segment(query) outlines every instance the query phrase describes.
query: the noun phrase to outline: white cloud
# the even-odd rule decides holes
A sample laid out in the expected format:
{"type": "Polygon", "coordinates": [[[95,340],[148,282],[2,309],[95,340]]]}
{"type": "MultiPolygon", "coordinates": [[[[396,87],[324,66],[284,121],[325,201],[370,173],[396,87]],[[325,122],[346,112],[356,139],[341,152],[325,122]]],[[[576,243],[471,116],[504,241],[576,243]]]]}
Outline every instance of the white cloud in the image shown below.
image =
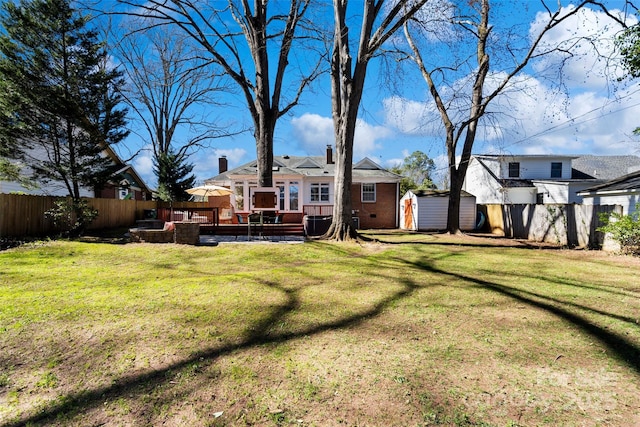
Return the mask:
{"type": "Polygon", "coordinates": [[[235,168],[246,161],[247,152],[244,148],[216,149],[209,149],[203,152],[190,157],[189,161],[194,164],[193,172],[196,177],[196,179],[199,183],[214,176],[218,175],[219,169],[219,158],[226,155],[229,169],[235,168]]]}
{"type": "MultiPolygon", "coordinates": [[[[582,61],[569,61],[564,69],[566,73],[564,92],[557,84],[522,73],[514,78],[505,92],[492,101],[478,131],[474,152],[492,152],[577,154],[584,153],[612,154],[638,152],[637,138],[630,137],[631,131],[640,124],[639,120],[630,106],[640,105],[640,95],[620,86],[611,91],[612,87],[604,84],[605,62],[596,60],[591,46],[580,46],[578,52],[582,61]],[[585,77],[585,63],[591,70],[590,77],[585,77]]],[[[386,124],[404,134],[431,138],[443,147],[443,125],[432,101],[419,101],[397,97],[384,99],[386,124]]],[[[619,28],[611,24],[611,20],[598,11],[586,10],[566,23],[575,30],[568,32],[567,28],[554,30],[548,40],[555,43],[568,34],[574,37],[579,27],[579,34],[598,34],[605,38],[597,44],[599,52],[612,54],[612,40],[619,28]]],[[[468,101],[451,97],[453,93],[470,94],[471,79],[467,75],[440,90],[456,125],[468,115],[468,101]],[[460,107],[456,116],[455,107],[460,107]]],[[[494,73],[488,77],[485,86],[485,94],[489,93],[505,77],[505,73],[494,73]]],[[[532,27],[539,25],[540,15],[532,27]]]]}
{"type": "Polygon", "coordinates": [[[396,158],[388,159],[385,161],[383,166],[389,168],[400,166],[404,161],[404,159],[410,155],[409,150],[405,149],[404,148],[401,152],[402,156],[401,158],[396,158]]]}
{"type": "Polygon", "coordinates": [[[398,96],[394,96],[383,100],[383,104],[386,123],[397,129],[401,132],[410,135],[417,135],[428,134],[427,124],[431,123],[430,116],[436,115],[435,106],[431,101],[427,103],[404,99],[398,96]]]}
{"type": "Polygon", "coordinates": [[[374,152],[382,147],[378,140],[390,137],[393,134],[391,130],[383,126],[377,126],[371,125],[359,118],[356,123],[356,127],[354,139],[354,160],[369,156],[374,152]]]}
{"type": "MultiPolygon", "coordinates": [[[[534,63],[534,69],[539,73],[545,73],[549,70],[559,70],[562,66],[564,81],[570,87],[579,87],[596,90],[606,87],[608,81],[616,77],[624,76],[624,71],[620,66],[619,56],[616,52],[614,42],[622,28],[602,11],[586,8],[582,8],[561,24],[547,32],[541,43],[539,51],[545,51],[559,46],[571,51],[571,56],[558,52],[547,55],[534,63]]],[[[548,21],[548,14],[539,12],[529,28],[531,40],[539,34],[548,21]]],[[[637,23],[636,17],[629,15],[625,18],[622,11],[613,9],[610,13],[626,20],[629,26],[637,23]]],[[[567,14],[576,10],[574,5],[562,8],[562,14],[567,14]]]]}
{"type": "MultiPolygon", "coordinates": [[[[334,145],[335,140],[333,122],[331,118],[321,116],[317,114],[306,113],[299,117],[296,117],[291,120],[291,124],[293,131],[293,137],[307,154],[312,155],[323,153],[327,145],[334,145]]],[[[393,132],[386,127],[372,125],[361,119],[357,119],[354,141],[354,161],[370,155],[382,147],[379,140],[392,136],[393,132]]]]}
{"type": "MultiPolygon", "coordinates": [[[[637,143],[630,135],[632,130],[640,124],[632,106],[640,104],[640,93],[626,92],[617,93],[621,100],[610,99],[594,92],[582,92],[568,97],[545,85],[529,76],[522,76],[516,80],[514,89],[495,99],[489,109],[490,113],[483,120],[478,132],[474,152],[522,152],[532,154],[557,153],[576,154],[592,152],[601,153],[629,153],[637,143]],[[524,90],[515,90],[519,85],[524,90]]],[[[435,125],[427,119],[435,115],[434,104],[393,97],[384,101],[387,124],[406,134],[433,138],[437,141],[442,141],[442,124],[439,117],[437,123],[441,130],[434,129],[435,125]]]]}
{"type": "Polygon", "coordinates": [[[229,168],[233,168],[238,166],[246,161],[247,151],[242,148],[232,148],[230,149],[214,149],[211,154],[209,158],[215,158],[216,162],[221,157],[225,155],[228,161],[229,168]]]}
{"type": "Polygon", "coordinates": [[[311,155],[323,152],[327,145],[333,145],[334,139],[333,122],[331,118],[324,117],[317,114],[306,113],[299,117],[295,117],[291,119],[291,125],[293,129],[294,138],[305,152],[311,155]]]}
{"type": "Polygon", "coordinates": [[[153,171],[153,153],[151,145],[146,145],[135,158],[132,163],[135,170],[142,178],[148,186],[153,187],[156,185],[157,180],[155,175],[153,171]]]}

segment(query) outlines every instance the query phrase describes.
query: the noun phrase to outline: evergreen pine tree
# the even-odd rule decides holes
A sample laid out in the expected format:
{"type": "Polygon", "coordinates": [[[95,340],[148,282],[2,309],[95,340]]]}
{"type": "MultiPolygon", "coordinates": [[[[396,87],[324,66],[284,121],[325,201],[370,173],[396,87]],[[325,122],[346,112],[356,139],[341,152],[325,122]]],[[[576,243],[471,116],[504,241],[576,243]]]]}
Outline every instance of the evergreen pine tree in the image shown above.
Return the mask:
{"type": "Polygon", "coordinates": [[[8,2],[2,4],[0,11],[0,23],[4,29],[0,38],[0,79],[5,87],[0,96],[0,119],[5,127],[0,134],[0,141],[7,151],[24,154],[26,164],[33,170],[34,177],[46,185],[62,185],[71,199],[78,221],[78,232],[85,227],[80,206],[81,188],[93,188],[103,185],[115,172],[112,162],[104,153],[105,148],[124,139],[129,133],[124,129],[126,110],[117,108],[121,100],[116,89],[122,82],[121,73],[108,67],[108,58],[104,43],[98,39],[98,31],[88,28],[89,17],[83,16],[71,6],[70,0],[22,0],[19,4],[8,2]]]}
{"type": "Polygon", "coordinates": [[[158,179],[159,195],[168,201],[187,201],[190,197],[186,190],[193,187],[195,182],[195,178],[191,173],[193,169],[193,164],[186,163],[184,158],[177,155],[171,151],[159,154],[157,158],[154,162],[154,171],[158,179]]]}

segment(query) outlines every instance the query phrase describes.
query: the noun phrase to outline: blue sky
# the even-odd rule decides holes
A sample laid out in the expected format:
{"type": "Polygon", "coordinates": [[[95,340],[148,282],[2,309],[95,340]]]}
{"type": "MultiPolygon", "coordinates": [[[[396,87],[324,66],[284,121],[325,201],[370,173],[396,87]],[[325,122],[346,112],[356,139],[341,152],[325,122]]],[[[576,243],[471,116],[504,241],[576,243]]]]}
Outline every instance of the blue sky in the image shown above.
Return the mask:
{"type": "MultiPolygon", "coordinates": [[[[608,68],[612,63],[597,60],[591,45],[581,44],[577,58],[564,64],[562,82],[563,94],[557,93],[558,84],[541,77],[549,71],[559,69],[557,56],[530,65],[517,79],[523,90],[515,91],[492,104],[492,121],[490,126],[483,127],[477,138],[473,153],[554,154],[633,154],[640,155],[640,140],[631,133],[640,123],[640,82],[608,82],[604,75],[620,75],[620,69],[608,68]]],[[[440,172],[445,168],[445,150],[441,129],[425,84],[412,66],[403,71],[401,77],[393,76],[395,89],[387,84],[389,76],[375,60],[370,69],[357,128],[354,155],[356,162],[366,156],[386,167],[396,164],[415,150],[423,151],[436,161],[440,172]]],[[[327,145],[333,143],[333,127],[331,117],[331,98],[328,78],[323,78],[302,99],[300,104],[290,114],[279,121],[276,130],[274,155],[323,155],[327,145]]],[[[225,155],[231,168],[255,159],[255,144],[251,131],[237,136],[213,141],[211,148],[197,152],[189,160],[195,164],[194,173],[199,181],[218,175],[218,157],[225,155]]],[[[586,10],[549,35],[548,42],[552,43],[580,34],[599,34],[602,41],[597,46],[600,52],[613,51],[612,40],[620,29],[600,12],[586,10]]],[[[534,6],[539,3],[531,0],[526,10],[500,10],[521,31],[534,31],[539,24],[534,6]]],[[[249,124],[250,119],[243,102],[237,98],[230,106],[212,111],[211,115],[231,118],[238,123],[249,124]]],[[[143,150],[131,163],[150,186],[155,186],[150,153],[143,150]]],[[[146,144],[133,134],[118,150],[125,158],[146,144]]],[[[622,6],[623,1],[607,1],[608,8],[622,6]]],[[[435,178],[439,186],[445,175],[439,173],[435,178]]],[[[500,6],[512,8],[512,2],[504,1],[500,6]]],[[[458,84],[465,84],[461,75],[458,84]]]]}

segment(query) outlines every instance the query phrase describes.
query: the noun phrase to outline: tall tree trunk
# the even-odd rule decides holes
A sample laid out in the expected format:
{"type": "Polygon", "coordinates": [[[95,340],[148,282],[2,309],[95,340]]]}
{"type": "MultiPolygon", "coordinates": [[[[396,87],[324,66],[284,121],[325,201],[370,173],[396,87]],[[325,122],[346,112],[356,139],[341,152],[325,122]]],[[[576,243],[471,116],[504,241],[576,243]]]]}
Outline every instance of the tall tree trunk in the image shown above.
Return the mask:
{"type": "Polygon", "coordinates": [[[427,0],[418,0],[410,3],[406,0],[400,0],[394,3],[389,1],[390,7],[385,10],[384,0],[365,0],[364,4],[356,60],[352,61],[347,14],[348,0],[334,0],[334,40],[331,60],[332,114],[334,126],[336,151],[336,160],[334,184],[334,202],[332,223],[327,232],[323,237],[336,240],[347,240],[358,236],[352,220],[351,187],[352,183],[353,151],[356,122],[364,86],[368,64],[371,59],[386,41],[411,17],[418,11],[427,0]],[[380,22],[380,26],[374,31],[375,22],[380,22]],[[387,11],[386,16],[381,16],[382,11],[387,11]]]}
{"type": "MultiPolygon", "coordinates": [[[[458,66],[449,68],[447,64],[426,66],[419,49],[409,30],[409,25],[405,25],[405,35],[413,54],[411,59],[415,61],[422,74],[441,117],[442,123],[446,131],[446,144],[450,182],[450,198],[448,206],[447,231],[456,234],[461,232],[459,221],[461,191],[468,167],[480,120],[484,115],[490,102],[504,92],[515,77],[526,68],[531,59],[559,53],[572,54],[561,43],[552,48],[546,46],[540,49],[546,39],[546,34],[590,5],[601,9],[611,18],[619,23],[619,19],[609,13],[601,2],[588,0],[580,2],[578,6],[570,10],[559,4],[556,10],[547,9],[547,22],[537,34],[529,34],[529,46],[522,57],[518,58],[519,47],[499,45],[505,41],[497,35],[489,36],[494,28],[489,22],[491,0],[479,0],[467,3],[473,11],[479,14],[477,20],[463,12],[460,18],[447,18],[442,22],[448,25],[456,21],[462,35],[472,34],[475,38],[475,65],[466,55],[466,49],[461,49],[465,56],[460,61],[458,66]],[[455,99],[456,95],[449,99],[443,99],[440,87],[455,87],[459,81],[460,64],[467,64],[468,69],[474,69],[474,81],[469,98],[464,100],[464,104],[470,107],[465,119],[455,123],[451,120],[458,114],[450,114],[449,109],[453,112],[457,112],[456,105],[463,104],[455,99]],[[490,69],[490,61],[489,52],[502,50],[509,53],[507,62],[498,65],[494,77],[504,74],[500,81],[494,81],[489,91],[484,93],[484,85],[490,69]],[[438,84],[431,78],[433,72],[441,80],[438,84]],[[488,49],[488,44],[494,42],[493,49],[488,49]],[[448,70],[454,72],[447,79],[448,70]],[[460,150],[459,143],[463,144],[460,150]]],[[[448,47],[453,54],[458,50],[454,44],[448,47]]],[[[589,43],[594,43],[590,36],[585,38],[589,43]]],[[[433,47],[433,43],[427,43],[429,50],[433,47]]],[[[577,46],[577,41],[572,41],[572,45],[577,46]]],[[[448,90],[452,94],[458,91],[448,90]]],[[[467,40],[466,36],[460,39],[467,40]]]]}
{"type": "MultiPolygon", "coordinates": [[[[317,62],[307,65],[301,62],[296,65],[298,77],[288,74],[290,50],[296,46],[304,48],[307,42],[315,48],[314,39],[320,35],[310,20],[304,17],[310,6],[317,3],[312,0],[298,0],[270,2],[266,0],[229,0],[221,2],[118,0],[118,3],[131,8],[120,13],[141,17],[150,21],[146,28],[171,24],[180,30],[209,53],[209,60],[222,68],[225,75],[234,82],[245,100],[253,122],[258,167],[257,176],[260,187],[271,187],[273,183],[273,139],[277,120],[288,113],[297,105],[304,90],[323,72],[324,56],[318,55],[317,62]],[[288,12],[284,12],[283,4],[288,5],[288,12]],[[287,87],[283,97],[283,84],[287,87]],[[275,10],[268,14],[270,6],[275,10]]],[[[305,54],[311,55],[313,51],[309,49],[305,54]]]]}
{"type": "MultiPolygon", "coordinates": [[[[257,168],[258,187],[273,187],[273,153],[275,120],[267,119],[263,119],[267,122],[256,128],[255,136],[256,140],[257,168]]],[[[264,113],[259,115],[263,117],[264,113]]]]}
{"type": "Polygon", "coordinates": [[[470,159],[477,132],[478,123],[486,108],[483,91],[490,64],[489,56],[486,50],[486,44],[490,33],[489,20],[489,0],[482,0],[482,9],[480,25],[478,27],[478,38],[476,55],[478,64],[478,69],[472,90],[470,114],[466,124],[466,131],[459,164],[456,168],[456,144],[447,147],[448,149],[450,180],[449,209],[447,221],[447,231],[453,234],[461,234],[459,219],[460,211],[461,191],[470,159]]]}
{"type": "MultiPolygon", "coordinates": [[[[358,237],[352,222],[351,187],[352,179],[353,149],[358,106],[361,98],[363,84],[366,73],[366,60],[361,64],[356,64],[356,70],[352,71],[352,60],[349,44],[349,29],[346,23],[346,14],[347,0],[334,0],[334,16],[335,22],[334,41],[331,65],[332,99],[332,114],[334,126],[336,153],[336,159],[334,183],[334,202],[332,223],[323,237],[341,241],[358,237]]],[[[362,34],[365,34],[366,28],[364,22],[362,34]]],[[[365,9],[371,5],[369,0],[365,9]]]]}
{"type": "Polygon", "coordinates": [[[348,240],[357,237],[357,233],[352,220],[352,205],[351,201],[352,193],[351,188],[352,180],[353,149],[355,130],[355,117],[351,120],[343,120],[339,117],[334,117],[334,126],[336,126],[336,160],[335,169],[343,172],[336,173],[334,179],[334,194],[333,217],[332,223],[325,237],[337,240],[348,240]]]}
{"type": "Polygon", "coordinates": [[[258,187],[271,187],[273,182],[273,142],[275,126],[278,114],[273,111],[278,106],[272,105],[269,60],[267,49],[267,17],[266,12],[267,2],[256,2],[254,4],[254,14],[249,21],[251,30],[247,35],[247,39],[255,68],[255,97],[253,102],[255,106],[255,112],[253,116],[255,129],[257,168],[258,187]]]}

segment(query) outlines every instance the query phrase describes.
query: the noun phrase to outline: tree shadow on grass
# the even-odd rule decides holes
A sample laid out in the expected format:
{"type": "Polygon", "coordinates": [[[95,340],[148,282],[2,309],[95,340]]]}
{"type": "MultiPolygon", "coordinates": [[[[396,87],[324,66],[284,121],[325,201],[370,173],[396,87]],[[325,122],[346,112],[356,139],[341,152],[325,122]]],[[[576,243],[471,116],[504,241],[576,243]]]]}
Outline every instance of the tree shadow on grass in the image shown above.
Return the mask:
{"type": "Polygon", "coordinates": [[[640,296],[636,290],[635,292],[630,290],[621,290],[615,286],[607,285],[592,285],[568,280],[562,277],[556,277],[552,278],[540,276],[536,276],[532,278],[537,278],[542,280],[551,281],[559,285],[563,286],[580,288],[589,291],[595,291],[602,292],[623,297],[636,297],[640,296]]]}
{"type": "Polygon", "coordinates": [[[433,245],[463,247],[480,248],[500,248],[505,247],[523,249],[534,249],[538,250],[543,249],[556,250],[567,249],[567,247],[554,243],[530,241],[525,239],[519,239],[490,234],[466,233],[459,236],[455,236],[445,232],[430,232],[418,231],[410,232],[406,231],[400,232],[396,230],[376,230],[375,234],[360,234],[359,239],[364,242],[379,243],[393,245],[404,245],[408,244],[429,246],[433,245]],[[437,240],[427,241],[423,240],[426,236],[431,236],[437,240]],[[460,239],[447,241],[439,239],[447,237],[460,239]],[[395,240],[392,238],[402,238],[406,240],[395,240]],[[466,236],[468,239],[464,240],[466,236]]]}
{"type": "MultiPolygon", "coordinates": [[[[634,317],[624,316],[602,310],[598,308],[592,307],[586,305],[564,300],[557,298],[542,295],[537,293],[519,289],[518,292],[522,294],[552,302],[553,303],[560,304],[607,317],[611,318],[636,326],[638,319],[634,317]]],[[[534,279],[552,283],[559,286],[566,287],[573,287],[590,291],[597,291],[601,293],[607,293],[623,297],[639,298],[640,296],[627,291],[621,291],[611,287],[590,285],[568,281],[562,278],[552,278],[544,276],[534,276],[514,275],[515,278],[534,279]]]]}
{"type": "Polygon", "coordinates": [[[517,289],[497,283],[439,269],[427,261],[419,262],[413,262],[405,260],[398,260],[423,271],[465,281],[481,288],[495,292],[524,304],[546,311],[576,326],[606,346],[617,359],[628,366],[640,376],[640,346],[625,337],[596,324],[584,317],[559,306],[561,304],[575,308],[580,308],[625,322],[635,323],[632,319],[562,301],[542,295],[517,289]]]}
{"type": "Polygon", "coordinates": [[[297,289],[289,289],[272,282],[264,282],[263,284],[286,295],[286,300],[275,308],[266,318],[247,328],[245,337],[238,343],[205,348],[167,367],[136,375],[124,376],[114,381],[111,385],[62,396],[42,408],[36,409],[37,413],[24,415],[17,420],[2,424],[2,427],[15,427],[55,421],[67,416],[73,416],[88,410],[102,406],[105,401],[140,393],[140,389],[151,389],[170,382],[173,372],[188,369],[199,363],[210,363],[221,357],[238,351],[269,344],[277,344],[330,331],[356,326],[381,314],[386,308],[424,287],[408,280],[397,281],[403,285],[401,289],[385,298],[380,299],[376,304],[366,311],[309,327],[303,330],[277,333],[273,332],[282,319],[299,308],[301,303],[297,289]]]}

